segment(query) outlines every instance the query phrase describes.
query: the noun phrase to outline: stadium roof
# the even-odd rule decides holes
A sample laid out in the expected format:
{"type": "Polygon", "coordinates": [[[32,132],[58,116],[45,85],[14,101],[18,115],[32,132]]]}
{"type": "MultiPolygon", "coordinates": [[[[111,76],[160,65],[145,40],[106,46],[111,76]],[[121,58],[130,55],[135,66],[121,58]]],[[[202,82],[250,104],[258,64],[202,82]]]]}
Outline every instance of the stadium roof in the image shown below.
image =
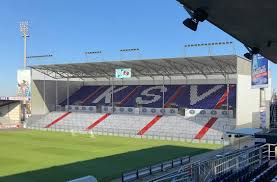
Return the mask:
{"type": "Polygon", "coordinates": [[[208,14],[208,21],[240,41],[248,47],[252,48],[256,47],[260,49],[260,53],[265,57],[274,62],[277,63],[277,23],[276,25],[277,19],[276,13],[277,9],[277,0],[268,0],[264,1],[256,0],[230,0],[226,1],[214,0],[178,0],[189,12],[194,10],[198,8],[204,9],[208,14]]]}
{"type": "Polygon", "coordinates": [[[257,128],[238,128],[240,129],[236,129],[231,131],[226,131],[226,134],[230,134],[241,135],[246,135],[251,136],[249,135],[253,136],[257,133],[261,132],[264,130],[257,128]]]}
{"type": "Polygon", "coordinates": [[[237,56],[231,55],[224,56],[212,56],[196,57],[176,58],[154,59],[140,60],[124,61],[102,62],[77,63],[71,64],[62,64],[44,65],[30,66],[30,68],[56,79],[67,78],[105,78],[109,79],[115,76],[115,69],[124,68],[132,68],[132,76],[137,78],[142,77],[167,76],[167,77],[174,76],[182,76],[186,77],[190,75],[202,75],[207,77],[207,75],[221,75],[225,76],[228,74],[235,74],[237,70],[237,62],[236,60],[237,56]]]}

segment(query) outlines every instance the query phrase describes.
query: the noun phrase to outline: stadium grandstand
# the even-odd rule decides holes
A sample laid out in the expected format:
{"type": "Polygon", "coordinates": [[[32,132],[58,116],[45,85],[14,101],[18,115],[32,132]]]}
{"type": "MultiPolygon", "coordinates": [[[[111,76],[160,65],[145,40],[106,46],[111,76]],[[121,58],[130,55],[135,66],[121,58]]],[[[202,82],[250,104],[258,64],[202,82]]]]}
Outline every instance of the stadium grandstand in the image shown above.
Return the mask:
{"type": "MultiPolygon", "coordinates": [[[[261,1],[213,1],[177,0],[191,16],[182,23],[190,29],[196,31],[199,23],[206,20],[243,43],[248,52],[242,58],[234,52],[229,55],[212,55],[211,47],[224,45],[233,46],[233,42],[217,42],[185,45],[184,49],[199,47],[208,47],[210,56],[200,56],[203,52],[199,51],[195,56],[149,59],[129,60],[82,62],[59,64],[27,65],[27,59],[40,59],[52,57],[52,54],[27,56],[28,21],[20,22],[20,30],[24,39],[24,68],[17,71],[17,97],[0,97],[0,136],[1,148],[0,164],[4,166],[0,171],[0,181],[57,181],[80,182],[110,181],[115,182],[169,182],[272,182],[277,181],[277,95],[272,93],[271,75],[267,58],[277,64],[276,43],[276,30],[274,14],[277,4],[271,0],[261,5],[261,1]]],[[[120,49],[120,54],[141,52],[137,49],[120,49]]],[[[85,56],[102,54],[102,51],[85,52],[85,56]]]]}
{"type": "Polygon", "coordinates": [[[246,59],[233,55],[225,55],[223,56],[212,56],[158,59],[145,60],[101,62],[87,63],[44,65],[31,66],[32,76],[32,115],[25,124],[26,128],[43,130],[66,131],[71,131],[83,133],[92,133],[100,135],[110,135],[169,140],[177,140],[191,142],[212,143],[219,144],[232,142],[232,138],[225,136],[225,132],[244,127],[259,127],[259,107],[261,103],[270,104],[271,87],[261,90],[251,89],[250,82],[251,78],[250,69],[251,63],[246,59]],[[115,69],[129,68],[133,77],[126,79],[115,78],[115,69]]]}
{"type": "Polygon", "coordinates": [[[199,51],[193,56],[167,58],[143,59],[138,48],[120,50],[120,60],[88,62],[88,56],[102,55],[102,51],[84,52],[87,62],[36,65],[28,61],[53,57],[52,54],[37,55],[27,56],[27,40],[30,36],[29,31],[29,21],[20,21],[20,29],[24,42],[24,67],[17,71],[17,97],[0,97],[0,142],[1,146],[0,165],[0,181],[43,181],[92,182],[102,181],[124,182],[277,182],[277,94],[272,92],[272,78],[268,59],[277,64],[276,43],[276,16],[273,16],[277,6],[277,2],[270,0],[263,3],[256,0],[251,1],[177,0],[190,16],[182,24],[195,32],[201,22],[208,21],[241,42],[247,51],[243,57],[237,55],[232,41],[216,42],[184,45],[186,55],[189,48],[207,47],[209,52],[208,56],[202,56],[203,52],[199,51]],[[224,54],[212,49],[213,46],[230,45],[234,53],[224,54]],[[138,60],[122,60],[126,53],[134,53],[139,55],[138,60]]]}

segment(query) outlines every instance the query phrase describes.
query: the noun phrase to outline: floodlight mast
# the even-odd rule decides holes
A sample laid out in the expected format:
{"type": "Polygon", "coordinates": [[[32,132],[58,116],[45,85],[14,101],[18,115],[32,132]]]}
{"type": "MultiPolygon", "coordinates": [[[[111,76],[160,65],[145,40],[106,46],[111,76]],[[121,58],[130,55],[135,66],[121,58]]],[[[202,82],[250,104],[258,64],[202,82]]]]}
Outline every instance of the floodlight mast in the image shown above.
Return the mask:
{"type": "Polygon", "coordinates": [[[29,37],[29,22],[27,21],[23,21],[21,22],[20,23],[20,31],[22,34],[22,36],[24,40],[24,69],[28,68],[27,67],[27,37],[29,37]]]}

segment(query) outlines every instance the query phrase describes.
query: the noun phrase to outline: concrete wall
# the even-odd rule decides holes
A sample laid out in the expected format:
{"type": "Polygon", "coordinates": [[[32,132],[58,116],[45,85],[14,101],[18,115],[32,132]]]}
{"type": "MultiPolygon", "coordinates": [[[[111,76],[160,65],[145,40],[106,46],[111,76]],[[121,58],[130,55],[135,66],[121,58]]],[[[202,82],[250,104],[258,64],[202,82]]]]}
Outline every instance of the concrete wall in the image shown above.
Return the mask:
{"type": "MultiPolygon", "coordinates": [[[[265,89],[264,90],[263,94],[261,94],[262,90],[258,88],[256,89],[252,89],[251,86],[251,62],[247,61],[243,58],[238,57],[237,64],[237,112],[236,110],[237,118],[237,124],[239,128],[244,127],[250,127],[259,128],[260,124],[260,111],[263,104],[266,108],[267,112],[267,116],[269,116],[269,112],[268,103],[271,99],[272,92],[271,85],[271,74],[270,76],[269,83],[269,87],[265,89]],[[262,102],[262,98],[264,98],[264,102],[262,102]]],[[[269,117],[267,117],[267,123],[269,126],[269,117]]]]}
{"type": "MultiPolygon", "coordinates": [[[[46,80],[45,82],[45,88],[44,86],[44,81],[42,80],[32,80],[31,86],[32,86],[31,102],[32,108],[32,114],[35,115],[45,114],[49,112],[54,110],[55,108],[56,103],[59,103],[65,100],[67,96],[67,82],[65,81],[57,81],[57,96],[56,93],[56,81],[52,80],[46,80]]],[[[69,86],[69,95],[71,95],[77,91],[79,89],[80,89],[83,84],[83,82],[74,81],[70,81],[68,82],[69,86]]]]}
{"type": "Polygon", "coordinates": [[[21,107],[20,102],[14,102],[16,103],[9,104],[5,106],[1,107],[0,108],[0,122],[8,122],[6,121],[14,123],[16,122],[20,122],[21,118],[21,107]]]}
{"type": "Polygon", "coordinates": [[[259,89],[251,89],[251,76],[249,75],[238,75],[237,92],[237,111],[236,109],[237,123],[238,127],[252,127],[252,123],[260,122],[259,121],[259,114],[256,114],[260,112],[260,94],[259,89]]]}
{"type": "Polygon", "coordinates": [[[260,93],[259,89],[252,89],[251,86],[251,62],[239,57],[237,59],[237,99],[237,108],[236,112],[237,120],[237,126],[238,128],[245,127],[252,127],[254,122],[255,123],[259,123],[260,101],[260,93]]]}

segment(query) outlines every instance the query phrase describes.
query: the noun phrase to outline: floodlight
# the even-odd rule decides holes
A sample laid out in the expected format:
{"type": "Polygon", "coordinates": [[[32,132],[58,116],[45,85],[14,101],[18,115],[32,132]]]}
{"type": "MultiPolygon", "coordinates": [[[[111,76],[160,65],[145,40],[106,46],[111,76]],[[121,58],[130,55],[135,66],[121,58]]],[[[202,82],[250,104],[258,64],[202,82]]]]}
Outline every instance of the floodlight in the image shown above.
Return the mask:
{"type": "Polygon", "coordinates": [[[23,35],[21,36],[25,36],[28,37],[29,35],[29,22],[27,21],[24,21],[20,22],[20,31],[23,35]]]}
{"type": "Polygon", "coordinates": [[[22,34],[23,39],[24,37],[24,69],[26,69],[27,65],[27,37],[29,37],[29,22],[27,21],[23,21],[21,22],[20,23],[20,31],[22,34]]]}
{"type": "Polygon", "coordinates": [[[187,18],[184,22],[183,20],[183,24],[190,29],[194,31],[196,31],[197,30],[198,22],[196,19],[191,18],[187,18]]]}
{"type": "Polygon", "coordinates": [[[188,18],[184,21],[183,22],[184,25],[194,31],[196,31],[198,26],[198,22],[200,21],[201,22],[205,21],[208,17],[208,13],[204,10],[200,8],[197,8],[193,13],[191,18],[188,18]]]}
{"type": "Polygon", "coordinates": [[[250,60],[252,60],[253,56],[252,54],[248,52],[249,53],[245,53],[244,56],[246,58],[250,60]]]}

